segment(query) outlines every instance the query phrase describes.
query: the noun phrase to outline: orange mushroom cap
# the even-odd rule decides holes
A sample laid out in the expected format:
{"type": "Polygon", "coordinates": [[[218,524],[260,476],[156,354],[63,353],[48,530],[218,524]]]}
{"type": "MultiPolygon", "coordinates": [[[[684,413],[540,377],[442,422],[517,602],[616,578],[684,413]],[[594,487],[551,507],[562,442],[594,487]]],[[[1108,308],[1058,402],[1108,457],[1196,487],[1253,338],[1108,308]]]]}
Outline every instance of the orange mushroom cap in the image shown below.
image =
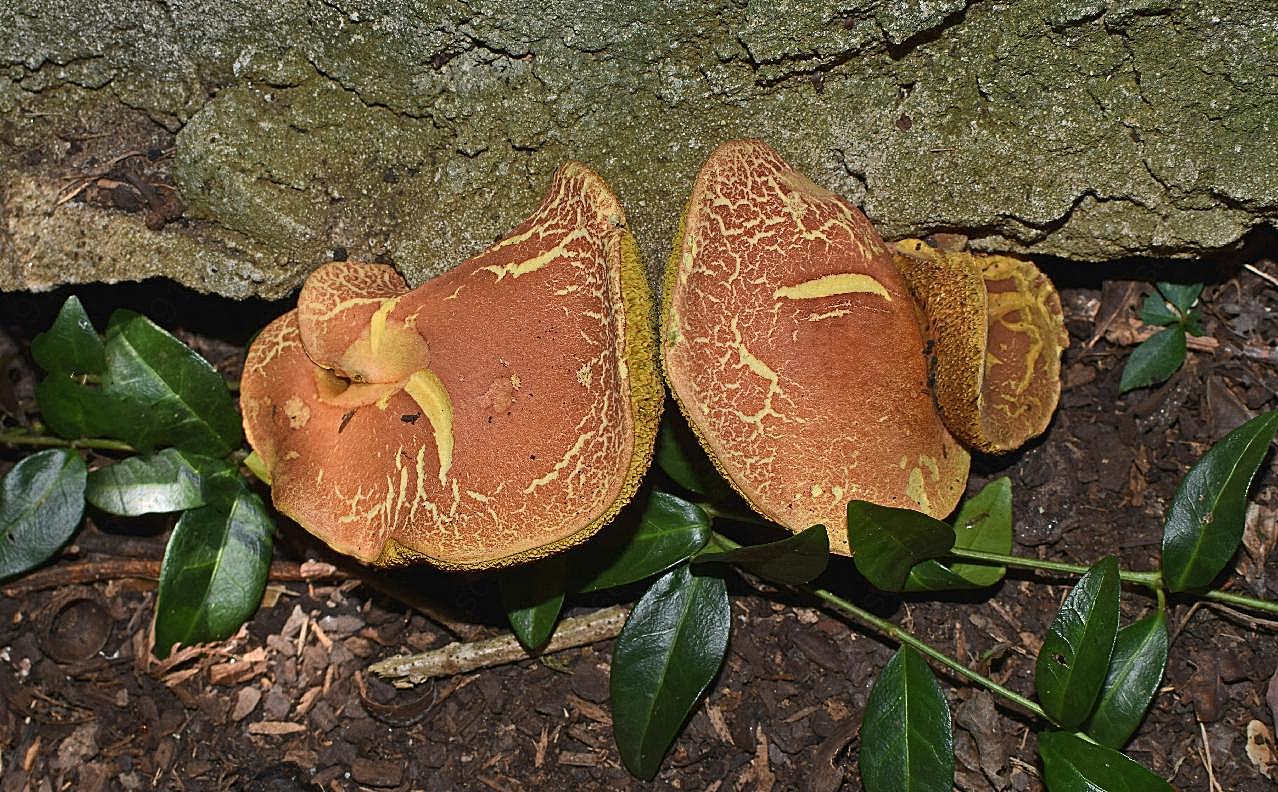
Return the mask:
{"type": "Polygon", "coordinates": [[[831,548],[847,555],[846,506],[852,498],[917,509],[937,517],[951,512],[965,488],[970,456],[947,432],[934,406],[929,387],[921,318],[885,244],[855,205],[808,180],[761,141],[734,141],[713,151],[696,179],[667,270],[662,325],[662,352],[666,377],[689,422],[725,476],[760,513],[796,532],[819,522],[829,527],[831,548]]]}
{"type": "Polygon", "coordinates": [[[928,319],[929,339],[932,343],[931,363],[937,404],[950,431],[968,445],[990,454],[1013,450],[1046,429],[1060,399],[1060,357],[1068,342],[1059,297],[1049,279],[1030,261],[1009,257],[937,250],[914,238],[896,244],[893,257],[928,319]]]}
{"type": "Polygon", "coordinates": [[[297,308],[269,325],[249,350],[241,390],[246,435],[268,472],[276,507],[336,549],[380,566],[424,561],[447,568],[484,569],[541,557],[582,541],[609,520],[633,494],[650,460],[663,395],[656,372],[651,300],[641,263],[619,202],[599,176],[576,162],[560,168],[546,198],[532,216],[491,249],[411,291],[389,267],[349,262],[324,266],[309,278],[297,308]]]}

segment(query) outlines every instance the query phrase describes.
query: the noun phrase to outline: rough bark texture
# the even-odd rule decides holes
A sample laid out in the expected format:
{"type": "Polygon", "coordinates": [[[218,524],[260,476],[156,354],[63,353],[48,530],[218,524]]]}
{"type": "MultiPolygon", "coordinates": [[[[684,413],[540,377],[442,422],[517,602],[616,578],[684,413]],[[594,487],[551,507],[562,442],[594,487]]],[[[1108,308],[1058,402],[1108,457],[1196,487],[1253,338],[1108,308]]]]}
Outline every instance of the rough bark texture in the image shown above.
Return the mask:
{"type": "Polygon", "coordinates": [[[817,181],[856,200],[888,238],[948,230],[970,234],[979,248],[1102,260],[1129,255],[1188,256],[1233,246],[1253,228],[1278,223],[1278,27],[1274,0],[1025,0],[1013,3],[954,0],[750,0],[697,3],[496,2],[485,12],[460,2],[365,0],[152,3],[139,0],[19,0],[0,4],[0,289],[40,289],[63,283],[167,275],[193,287],[235,296],[282,296],[316,265],[337,256],[393,262],[415,283],[476,253],[530,209],[563,159],[582,159],[607,177],[624,204],[651,270],[662,268],[694,172],[713,145],[731,137],[763,137],[817,181]]]}

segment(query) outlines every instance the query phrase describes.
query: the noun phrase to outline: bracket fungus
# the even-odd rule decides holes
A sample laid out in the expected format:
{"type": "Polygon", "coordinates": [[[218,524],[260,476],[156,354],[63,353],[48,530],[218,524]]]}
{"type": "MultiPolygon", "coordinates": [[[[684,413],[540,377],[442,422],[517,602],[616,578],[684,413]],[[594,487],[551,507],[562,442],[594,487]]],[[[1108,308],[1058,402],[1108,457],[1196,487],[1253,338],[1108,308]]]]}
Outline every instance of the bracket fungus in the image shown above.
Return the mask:
{"type": "Polygon", "coordinates": [[[897,242],[893,258],[927,317],[931,367],[937,404],[949,429],[967,445],[989,454],[1011,451],[1045,430],[1060,399],[1060,355],[1068,343],[1059,297],[1049,279],[1031,262],[1011,257],[934,249],[918,239],[897,242]]]}
{"type": "MultiPolygon", "coordinates": [[[[911,284],[894,263],[893,254],[861,212],[849,201],[813,183],[760,141],[732,141],[715,149],[697,176],[679,230],[665,280],[661,340],[664,374],[687,419],[720,470],[757,511],[795,532],[819,523],[828,526],[832,550],[847,554],[846,505],[852,499],[915,509],[940,518],[951,512],[964,491],[971,459],[937,409],[928,357],[934,329],[947,334],[951,325],[931,322],[920,310],[949,303],[942,299],[917,301],[911,290],[930,288],[925,282],[911,284]]],[[[961,305],[978,313],[961,315],[971,326],[985,328],[987,303],[973,298],[961,305]]],[[[1052,366],[1027,363],[1034,375],[1059,380],[1059,361],[1052,366]]],[[[990,275],[992,308],[1005,298],[1004,280],[990,275]]],[[[1041,287],[1046,282],[1018,270],[1007,281],[1019,290],[1022,274],[1041,287]]],[[[979,425],[1003,438],[1011,434],[1004,425],[987,421],[979,425]]],[[[1025,346],[1005,346],[1001,338],[989,348],[1021,355],[1025,346]]],[[[937,365],[938,385],[950,383],[950,367],[937,365]]],[[[937,356],[951,353],[952,343],[936,347],[937,356]]],[[[1038,352],[1043,363],[1051,354],[1045,344],[1038,352]]],[[[984,403],[995,400],[992,380],[984,403]]],[[[979,363],[987,356],[984,345],[974,359],[979,363]]]]}
{"type": "Polygon", "coordinates": [[[522,225],[486,251],[414,290],[389,266],[351,262],[327,264],[310,275],[299,296],[298,308],[267,325],[248,352],[240,393],[246,434],[271,485],[275,506],[338,551],[381,566],[425,562],[451,569],[483,569],[535,559],[585,540],[631,499],[649,463],[663,397],[655,362],[651,298],[635,244],[618,201],[600,177],[583,165],[569,162],[558,171],[542,204],[522,225]]]}

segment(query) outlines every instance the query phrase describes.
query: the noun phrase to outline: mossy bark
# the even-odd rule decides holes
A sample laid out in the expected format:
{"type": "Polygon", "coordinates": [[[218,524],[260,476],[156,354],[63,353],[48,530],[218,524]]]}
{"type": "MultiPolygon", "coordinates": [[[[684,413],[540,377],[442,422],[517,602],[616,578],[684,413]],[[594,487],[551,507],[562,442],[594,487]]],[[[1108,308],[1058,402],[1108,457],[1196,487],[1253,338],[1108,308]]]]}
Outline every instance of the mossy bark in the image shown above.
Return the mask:
{"type": "Polygon", "coordinates": [[[63,283],[166,275],[196,288],[231,295],[281,296],[318,264],[335,256],[394,262],[415,283],[484,248],[534,206],[557,164],[574,157],[600,171],[621,196],[649,268],[661,267],[696,168],[714,145],[732,137],[763,137],[816,180],[855,199],[888,238],[942,231],[966,232],[978,248],[1094,260],[1131,256],[1191,256],[1235,246],[1251,229],[1278,224],[1278,32],[1272,0],[1025,0],[1010,4],[956,0],[880,0],[620,4],[498,1],[482,12],[459,2],[406,3],[381,0],[313,2],[156,4],[132,0],[18,0],[0,7],[0,289],[44,288],[63,283]],[[155,217],[155,196],[180,199],[181,212],[155,217]]]}

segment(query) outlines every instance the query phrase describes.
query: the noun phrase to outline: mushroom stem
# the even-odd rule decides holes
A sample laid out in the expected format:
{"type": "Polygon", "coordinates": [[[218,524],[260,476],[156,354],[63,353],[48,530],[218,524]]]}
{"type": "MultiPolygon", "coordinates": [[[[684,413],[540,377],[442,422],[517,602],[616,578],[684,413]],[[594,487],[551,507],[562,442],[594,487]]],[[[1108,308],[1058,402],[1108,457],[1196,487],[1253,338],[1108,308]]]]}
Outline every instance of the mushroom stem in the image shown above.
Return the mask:
{"type": "MultiPolygon", "coordinates": [[[[401,688],[407,688],[434,678],[453,675],[529,659],[529,654],[512,634],[504,634],[493,638],[472,642],[456,642],[425,653],[392,657],[371,665],[370,670],[401,688]]],[[[546,647],[537,654],[548,654],[613,638],[620,633],[629,612],[621,606],[612,606],[591,613],[562,620],[546,647]]]]}

